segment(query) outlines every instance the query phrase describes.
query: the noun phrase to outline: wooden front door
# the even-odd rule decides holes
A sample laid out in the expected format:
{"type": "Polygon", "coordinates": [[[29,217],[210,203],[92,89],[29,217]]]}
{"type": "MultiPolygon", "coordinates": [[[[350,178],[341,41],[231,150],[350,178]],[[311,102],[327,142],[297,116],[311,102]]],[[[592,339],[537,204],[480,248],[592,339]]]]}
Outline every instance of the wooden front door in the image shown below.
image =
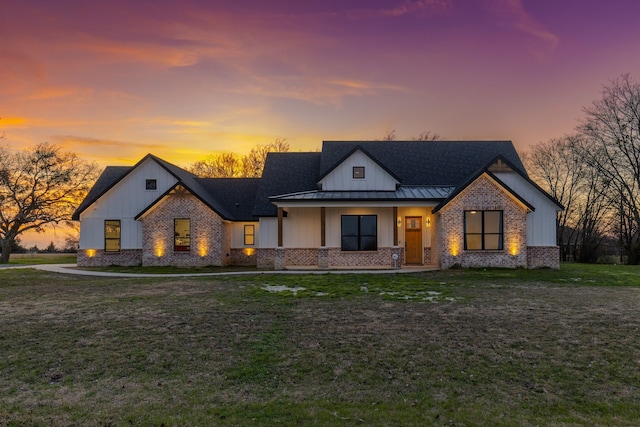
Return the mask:
{"type": "Polygon", "coordinates": [[[422,217],[405,217],[405,250],[406,264],[422,264],[422,217]]]}

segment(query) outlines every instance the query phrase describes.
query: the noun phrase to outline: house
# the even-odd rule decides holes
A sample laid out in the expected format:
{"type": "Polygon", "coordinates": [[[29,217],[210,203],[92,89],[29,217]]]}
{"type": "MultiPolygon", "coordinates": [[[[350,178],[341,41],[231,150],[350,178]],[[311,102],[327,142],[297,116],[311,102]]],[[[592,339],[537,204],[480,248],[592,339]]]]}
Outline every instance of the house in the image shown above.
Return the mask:
{"type": "Polygon", "coordinates": [[[563,207],[530,179],[512,143],[507,141],[324,141],[321,152],[269,153],[262,177],[253,179],[199,178],[176,166],[150,154],[131,167],[107,167],[72,217],[80,222],[80,249],[77,260],[80,266],[135,265],[154,266],[255,265],[261,268],[391,268],[409,265],[431,265],[441,267],[559,267],[559,250],[556,244],[556,213],[563,207]]]}

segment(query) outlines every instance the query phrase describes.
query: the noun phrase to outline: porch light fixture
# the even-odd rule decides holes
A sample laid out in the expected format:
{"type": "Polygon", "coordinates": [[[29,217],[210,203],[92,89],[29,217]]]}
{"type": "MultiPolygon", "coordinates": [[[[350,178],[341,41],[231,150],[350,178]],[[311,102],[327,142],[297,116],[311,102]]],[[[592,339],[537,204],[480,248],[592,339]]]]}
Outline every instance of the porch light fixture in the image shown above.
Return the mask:
{"type": "Polygon", "coordinates": [[[426,221],[426,227],[430,227],[431,225],[431,221],[430,217],[427,217],[425,223],[426,221]]]}
{"type": "Polygon", "coordinates": [[[402,221],[401,217],[398,217],[397,220],[397,226],[400,227],[401,227],[402,223],[402,221]]]}

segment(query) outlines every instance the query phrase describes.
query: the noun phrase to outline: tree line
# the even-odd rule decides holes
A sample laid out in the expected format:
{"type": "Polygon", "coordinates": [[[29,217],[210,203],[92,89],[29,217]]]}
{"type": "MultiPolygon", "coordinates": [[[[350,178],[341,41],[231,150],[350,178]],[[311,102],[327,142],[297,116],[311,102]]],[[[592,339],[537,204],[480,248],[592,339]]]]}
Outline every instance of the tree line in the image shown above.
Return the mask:
{"type": "Polygon", "coordinates": [[[539,183],[566,208],[559,214],[557,220],[558,244],[563,261],[574,259],[581,262],[597,262],[599,257],[606,253],[608,244],[614,244],[629,264],[640,264],[640,85],[629,74],[625,74],[603,86],[600,98],[583,109],[584,116],[572,134],[537,144],[523,156],[530,176],[539,183]]]}

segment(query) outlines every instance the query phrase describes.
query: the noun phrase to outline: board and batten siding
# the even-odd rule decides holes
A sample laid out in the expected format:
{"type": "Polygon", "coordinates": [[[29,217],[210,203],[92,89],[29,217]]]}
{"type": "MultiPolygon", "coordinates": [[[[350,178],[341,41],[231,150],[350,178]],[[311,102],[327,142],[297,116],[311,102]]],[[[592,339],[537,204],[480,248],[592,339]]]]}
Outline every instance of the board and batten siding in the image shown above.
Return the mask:
{"type": "Polygon", "coordinates": [[[339,165],[320,181],[323,191],[395,191],[397,182],[392,176],[368,156],[361,151],[356,151],[339,165]],[[353,167],[365,167],[365,178],[353,178],[353,167]]]}
{"type": "Polygon", "coordinates": [[[509,172],[498,172],[494,175],[533,206],[536,210],[527,214],[527,246],[557,246],[556,233],[556,214],[560,209],[557,205],[525,179],[517,173],[509,172]]]}
{"type": "Polygon", "coordinates": [[[148,158],[84,211],[80,214],[80,249],[104,249],[104,220],[121,220],[121,249],[142,249],[142,224],[134,217],[171,187],[176,184],[177,180],[153,159],[148,158]],[[146,179],[155,179],[157,183],[157,190],[146,190],[146,179]]]}

